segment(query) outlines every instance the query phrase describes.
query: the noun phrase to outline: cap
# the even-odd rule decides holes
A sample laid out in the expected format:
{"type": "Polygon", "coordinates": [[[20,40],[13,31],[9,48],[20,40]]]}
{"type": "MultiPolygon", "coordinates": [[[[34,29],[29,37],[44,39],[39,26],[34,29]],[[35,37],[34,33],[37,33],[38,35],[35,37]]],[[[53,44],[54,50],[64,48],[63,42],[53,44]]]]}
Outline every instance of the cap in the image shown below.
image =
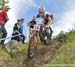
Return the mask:
{"type": "Polygon", "coordinates": [[[4,6],[4,8],[11,9],[10,6],[4,6]]]}

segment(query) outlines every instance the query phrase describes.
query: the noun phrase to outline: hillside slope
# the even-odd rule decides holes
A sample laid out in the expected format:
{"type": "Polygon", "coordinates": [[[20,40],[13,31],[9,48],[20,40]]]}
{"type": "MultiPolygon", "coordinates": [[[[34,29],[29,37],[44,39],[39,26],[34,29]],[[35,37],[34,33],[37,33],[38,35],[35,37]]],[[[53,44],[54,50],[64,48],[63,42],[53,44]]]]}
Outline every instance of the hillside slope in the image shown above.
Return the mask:
{"type": "Polygon", "coordinates": [[[69,64],[75,64],[75,31],[70,31],[69,33],[65,33],[66,38],[66,42],[65,43],[61,43],[57,40],[52,40],[50,45],[40,45],[37,50],[35,57],[34,57],[31,59],[28,58],[27,55],[28,44],[26,44],[19,46],[20,48],[19,47],[19,52],[17,53],[15,58],[12,59],[9,53],[7,53],[5,48],[2,48],[0,45],[0,67],[75,67],[75,66],[72,65],[72,66],[69,64]],[[53,66],[55,64],[67,64],[67,66],[61,65],[55,66],[57,65],[53,66]]]}

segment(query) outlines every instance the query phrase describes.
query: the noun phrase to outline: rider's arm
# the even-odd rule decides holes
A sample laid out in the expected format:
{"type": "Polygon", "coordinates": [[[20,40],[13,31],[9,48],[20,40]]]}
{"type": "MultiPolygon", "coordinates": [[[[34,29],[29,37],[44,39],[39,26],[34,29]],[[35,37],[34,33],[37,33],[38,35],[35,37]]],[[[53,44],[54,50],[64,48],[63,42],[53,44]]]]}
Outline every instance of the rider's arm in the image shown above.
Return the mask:
{"type": "Polygon", "coordinates": [[[36,20],[36,17],[34,15],[33,18],[29,21],[32,22],[36,20]]]}
{"type": "Polygon", "coordinates": [[[51,14],[49,14],[48,25],[49,25],[53,24],[54,18],[55,17],[51,14]]]}
{"type": "Polygon", "coordinates": [[[29,22],[29,24],[33,24],[31,23],[36,20],[36,19],[35,15],[29,22]]]}
{"type": "Polygon", "coordinates": [[[29,21],[28,25],[31,25],[29,26],[36,24],[36,21],[35,21],[37,17],[33,16],[33,18],[29,21]]]}
{"type": "Polygon", "coordinates": [[[40,17],[40,15],[38,13],[37,16],[33,16],[33,18],[29,21],[32,22],[36,20],[36,19],[40,17]]]}

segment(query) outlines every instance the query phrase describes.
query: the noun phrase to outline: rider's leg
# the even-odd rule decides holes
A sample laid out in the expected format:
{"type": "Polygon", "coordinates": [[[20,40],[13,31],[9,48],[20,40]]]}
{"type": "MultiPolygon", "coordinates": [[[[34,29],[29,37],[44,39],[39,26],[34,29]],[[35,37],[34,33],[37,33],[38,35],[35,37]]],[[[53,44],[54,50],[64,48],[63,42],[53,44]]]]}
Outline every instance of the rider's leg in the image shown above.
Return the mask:
{"type": "MultiPolygon", "coordinates": [[[[7,34],[7,32],[4,26],[2,26],[2,31],[3,35],[2,33],[2,38],[6,38],[7,34]]],[[[1,43],[1,44],[5,44],[4,43],[5,40],[2,40],[1,43]]]]}
{"type": "Polygon", "coordinates": [[[51,26],[50,28],[50,38],[51,40],[52,34],[53,32],[51,26]]]}
{"type": "Polygon", "coordinates": [[[24,44],[25,38],[25,36],[23,35],[20,36],[24,39],[22,39],[22,43],[24,44]]]}
{"type": "MultiPolygon", "coordinates": [[[[16,36],[15,39],[16,40],[19,42],[20,40],[20,36],[16,36]]],[[[19,33],[17,32],[15,32],[15,35],[19,35],[19,33]]]]}

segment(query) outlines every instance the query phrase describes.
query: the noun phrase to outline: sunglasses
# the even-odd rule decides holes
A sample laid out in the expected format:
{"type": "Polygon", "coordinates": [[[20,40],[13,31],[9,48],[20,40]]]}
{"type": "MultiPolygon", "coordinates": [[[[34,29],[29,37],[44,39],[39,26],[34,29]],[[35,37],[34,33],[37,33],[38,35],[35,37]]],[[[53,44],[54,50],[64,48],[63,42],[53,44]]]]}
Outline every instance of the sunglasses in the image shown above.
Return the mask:
{"type": "Polygon", "coordinates": [[[38,12],[41,13],[45,13],[43,12],[38,12]]]}

